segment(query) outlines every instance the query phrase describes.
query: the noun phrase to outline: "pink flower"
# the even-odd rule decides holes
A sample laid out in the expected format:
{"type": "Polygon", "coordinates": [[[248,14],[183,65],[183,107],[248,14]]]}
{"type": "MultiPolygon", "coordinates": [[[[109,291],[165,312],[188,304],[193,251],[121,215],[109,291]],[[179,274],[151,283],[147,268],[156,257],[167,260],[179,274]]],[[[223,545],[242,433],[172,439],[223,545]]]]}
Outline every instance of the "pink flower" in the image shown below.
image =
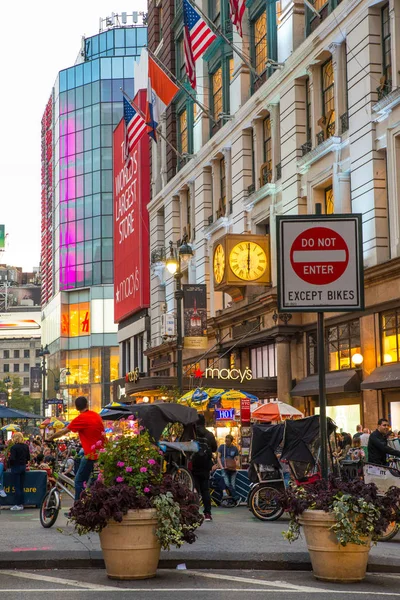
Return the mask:
{"type": "Polygon", "coordinates": [[[101,448],[103,446],[103,442],[100,440],[96,442],[96,446],[97,448],[101,448]]]}
{"type": "Polygon", "coordinates": [[[103,448],[99,450],[99,453],[104,453],[107,451],[103,448]]]}
{"type": "Polygon", "coordinates": [[[164,454],[162,450],[159,450],[158,452],[162,457],[163,455],[164,454]]]}
{"type": "Polygon", "coordinates": [[[97,481],[102,482],[104,481],[102,473],[99,473],[97,479],[97,481]]]}
{"type": "Polygon", "coordinates": [[[94,446],[93,444],[91,447],[91,450],[95,450],[96,448],[95,444],[94,446]]]}
{"type": "Polygon", "coordinates": [[[133,470],[133,468],[129,466],[128,467],[127,466],[125,470],[127,473],[131,473],[133,470]]]}
{"type": "Polygon", "coordinates": [[[87,486],[87,482],[83,482],[83,487],[85,490],[87,486]]]}
{"type": "Polygon", "coordinates": [[[139,434],[139,430],[138,429],[134,429],[133,432],[134,435],[138,435],[139,434]]]}
{"type": "Polygon", "coordinates": [[[136,420],[135,419],[135,416],[134,415],[130,415],[127,419],[127,420],[132,421],[136,420]]]}
{"type": "Polygon", "coordinates": [[[141,431],[145,429],[144,426],[140,426],[139,429],[141,431]]]}
{"type": "Polygon", "coordinates": [[[116,482],[118,483],[122,483],[124,480],[124,478],[120,476],[116,478],[116,482]]]}
{"type": "Polygon", "coordinates": [[[147,472],[147,468],[145,467],[141,467],[140,470],[141,473],[143,473],[147,472]]]}
{"type": "Polygon", "coordinates": [[[120,467],[121,468],[125,466],[125,463],[121,461],[118,461],[117,463],[117,467],[120,467]]]}
{"type": "Polygon", "coordinates": [[[150,459],[147,461],[149,465],[153,465],[157,463],[156,462],[154,459],[150,459]]]}
{"type": "Polygon", "coordinates": [[[145,487],[143,491],[145,492],[143,493],[149,493],[150,492],[150,488],[146,487],[145,487]]]}

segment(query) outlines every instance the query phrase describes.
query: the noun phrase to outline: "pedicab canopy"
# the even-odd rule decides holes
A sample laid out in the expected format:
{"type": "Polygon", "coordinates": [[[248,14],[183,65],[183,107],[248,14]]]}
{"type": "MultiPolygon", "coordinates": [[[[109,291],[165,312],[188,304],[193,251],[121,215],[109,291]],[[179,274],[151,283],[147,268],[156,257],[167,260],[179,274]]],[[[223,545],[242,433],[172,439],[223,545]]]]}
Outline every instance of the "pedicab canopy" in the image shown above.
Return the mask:
{"type": "Polygon", "coordinates": [[[275,453],[278,447],[281,443],[283,439],[285,424],[279,424],[277,425],[253,425],[252,436],[250,459],[251,463],[273,466],[279,470],[279,462],[275,453]]]}
{"type": "Polygon", "coordinates": [[[137,404],[129,406],[127,405],[121,410],[114,408],[108,411],[101,411],[100,414],[103,420],[117,420],[133,415],[140,420],[140,424],[144,427],[157,442],[165,428],[169,423],[181,423],[184,427],[184,432],[181,440],[188,440],[193,438],[193,425],[197,422],[198,414],[196,409],[174,403],[161,403],[156,402],[151,404],[137,404]],[[128,406],[129,411],[125,410],[128,406]]]}
{"type": "MultiPolygon", "coordinates": [[[[320,417],[315,415],[294,421],[290,420],[285,421],[285,426],[281,459],[292,461],[307,463],[314,465],[316,457],[320,448],[320,417]]],[[[336,429],[335,423],[327,416],[327,426],[328,438],[336,429]]]]}

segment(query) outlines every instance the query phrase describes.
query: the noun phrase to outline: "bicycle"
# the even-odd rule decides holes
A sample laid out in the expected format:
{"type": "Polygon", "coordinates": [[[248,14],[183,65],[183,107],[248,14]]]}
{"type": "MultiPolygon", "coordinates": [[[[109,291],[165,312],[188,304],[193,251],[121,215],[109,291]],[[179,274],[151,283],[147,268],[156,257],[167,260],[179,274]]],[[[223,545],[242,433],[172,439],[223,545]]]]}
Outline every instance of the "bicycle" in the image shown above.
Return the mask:
{"type": "Polygon", "coordinates": [[[61,473],[54,472],[53,475],[55,479],[55,483],[43,498],[40,508],[40,519],[41,525],[45,528],[49,528],[53,526],[57,519],[61,506],[61,491],[64,491],[73,501],[75,497],[74,479],[68,477],[61,473]],[[68,489],[68,485],[72,490],[68,489]]]}
{"type": "Polygon", "coordinates": [[[190,460],[186,453],[190,454],[197,451],[198,447],[196,442],[171,442],[163,441],[158,444],[164,454],[164,459],[166,463],[165,471],[172,476],[173,480],[188,488],[192,492],[194,489],[194,480],[189,467],[190,465],[190,460]],[[178,464],[181,460],[184,464],[178,464]]]}

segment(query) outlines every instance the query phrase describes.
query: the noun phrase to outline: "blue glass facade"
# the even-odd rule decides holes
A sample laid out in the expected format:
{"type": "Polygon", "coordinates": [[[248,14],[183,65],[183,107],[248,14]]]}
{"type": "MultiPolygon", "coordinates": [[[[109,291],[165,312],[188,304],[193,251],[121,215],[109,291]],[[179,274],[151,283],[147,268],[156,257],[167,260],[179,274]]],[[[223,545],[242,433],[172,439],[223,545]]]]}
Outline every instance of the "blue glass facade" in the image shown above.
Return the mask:
{"type": "Polygon", "coordinates": [[[121,87],[131,98],[133,94],[133,78],[134,64],[147,40],[147,29],[143,27],[113,29],[85,39],[85,61],[60,72],[55,85],[54,96],[54,147],[55,221],[54,225],[55,273],[55,291],[73,289],[103,284],[113,284],[112,241],[112,132],[122,116],[123,108],[121,87]]]}

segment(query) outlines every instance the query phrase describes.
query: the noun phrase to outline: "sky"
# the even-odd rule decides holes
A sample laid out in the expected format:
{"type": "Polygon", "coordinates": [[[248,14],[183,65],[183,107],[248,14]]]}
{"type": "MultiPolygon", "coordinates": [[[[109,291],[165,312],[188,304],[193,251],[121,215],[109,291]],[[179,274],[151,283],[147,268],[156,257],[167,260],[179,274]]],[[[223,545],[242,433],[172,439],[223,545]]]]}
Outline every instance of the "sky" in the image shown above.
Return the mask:
{"type": "Polygon", "coordinates": [[[89,37],[99,32],[99,19],[116,13],[146,10],[147,0],[131,0],[127,3],[119,0],[69,0],[64,3],[46,0],[21,0],[16,4],[17,10],[13,11],[10,4],[0,38],[0,68],[2,83],[0,97],[0,224],[4,224],[7,236],[6,252],[0,258],[0,263],[22,267],[24,271],[30,271],[40,263],[41,180],[41,119],[59,70],[73,65],[80,50],[82,35],[89,37]]]}

